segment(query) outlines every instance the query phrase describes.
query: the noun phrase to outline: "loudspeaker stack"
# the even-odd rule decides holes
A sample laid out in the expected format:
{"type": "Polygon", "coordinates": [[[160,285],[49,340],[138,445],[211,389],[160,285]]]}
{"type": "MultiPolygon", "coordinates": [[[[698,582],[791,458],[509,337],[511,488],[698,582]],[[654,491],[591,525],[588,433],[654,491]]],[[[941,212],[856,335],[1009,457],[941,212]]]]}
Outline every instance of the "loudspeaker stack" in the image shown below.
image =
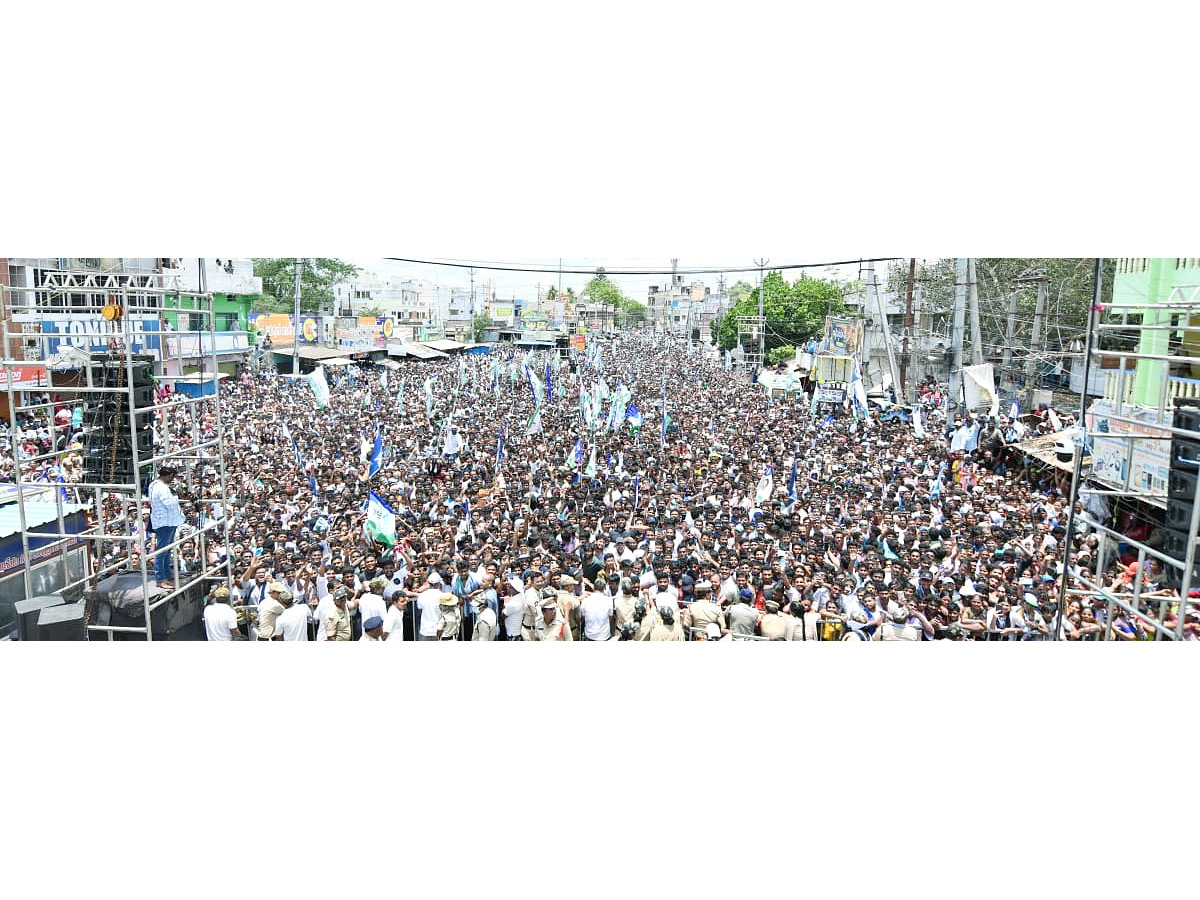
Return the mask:
{"type": "MultiPolygon", "coordinates": [[[[132,357],[132,383],[124,359],[93,353],[90,364],[93,386],[113,389],[112,393],[96,394],[84,414],[84,482],[94,484],[134,484],[134,451],[140,459],[153,456],[153,411],[137,412],[155,406],[155,396],[152,355],[136,355],[132,357]]],[[[153,478],[152,465],[142,465],[141,478],[144,486],[153,478]]]]}
{"type": "MultiPolygon", "coordinates": [[[[1184,561],[1187,553],[1193,506],[1197,495],[1198,477],[1200,473],[1200,440],[1175,436],[1171,445],[1171,461],[1168,477],[1168,504],[1166,518],[1167,533],[1162,551],[1173,558],[1184,561]]],[[[1177,428],[1200,432],[1200,403],[1193,400],[1177,400],[1172,425],[1177,428]]],[[[1180,589],[1182,581],[1182,569],[1167,565],[1166,572],[1168,586],[1180,589]]],[[[1200,556],[1192,569],[1191,588],[1200,589],[1200,556]]]]}

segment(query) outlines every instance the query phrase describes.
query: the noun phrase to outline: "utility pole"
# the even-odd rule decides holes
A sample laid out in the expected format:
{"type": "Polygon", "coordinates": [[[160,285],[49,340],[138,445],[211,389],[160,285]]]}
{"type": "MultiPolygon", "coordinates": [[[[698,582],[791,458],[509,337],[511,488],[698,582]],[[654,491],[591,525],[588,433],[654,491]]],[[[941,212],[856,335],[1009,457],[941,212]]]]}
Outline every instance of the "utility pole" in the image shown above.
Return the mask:
{"type": "Polygon", "coordinates": [[[1012,367],[1014,334],[1018,307],[1018,288],[1014,286],[1009,300],[1008,315],[1006,326],[1005,343],[1002,353],[1002,366],[1001,383],[1007,382],[1011,387],[1015,382],[1012,367]]]}
{"type": "Polygon", "coordinates": [[[763,258],[754,261],[760,269],[760,282],[758,304],[758,319],[759,341],[758,352],[760,368],[765,365],[765,327],[764,298],[765,282],[763,272],[764,266],[769,263],[769,259],[763,258]]]}
{"type": "Polygon", "coordinates": [[[1026,409],[1032,409],[1038,361],[1038,351],[1045,349],[1040,347],[1047,296],[1047,280],[1045,274],[1037,276],[1037,297],[1033,328],[1028,357],[1026,363],[1026,409]]]}
{"type": "Polygon", "coordinates": [[[976,274],[976,258],[968,258],[968,301],[972,340],[972,365],[980,365],[984,363],[984,357],[981,333],[976,274]]]}
{"type": "Polygon", "coordinates": [[[476,307],[474,283],[475,268],[471,266],[468,270],[470,274],[471,296],[470,313],[473,319],[476,313],[476,307]]]}
{"type": "Polygon", "coordinates": [[[891,340],[889,325],[882,296],[878,289],[874,268],[874,263],[866,263],[867,270],[866,287],[867,291],[874,294],[879,317],[882,336],[889,367],[889,373],[892,380],[893,397],[901,398],[900,390],[901,380],[891,340]]]}
{"type": "Polygon", "coordinates": [[[910,258],[910,266],[907,284],[902,353],[900,368],[900,389],[897,393],[897,399],[903,399],[906,403],[911,399],[906,380],[910,354],[910,337],[913,327],[913,296],[915,281],[915,258],[910,258]]]}
{"type": "Polygon", "coordinates": [[[950,355],[949,388],[949,396],[954,403],[962,404],[964,397],[962,386],[962,353],[964,337],[967,293],[966,286],[968,275],[968,260],[964,258],[956,258],[956,275],[950,355]]]}
{"type": "Polygon", "coordinates": [[[299,376],[299,353],[301,333],[300,313],[301,305],[301,285],[303,261],[298,256],[295,260],[294,287],[294,328],[293,361],[292,373],[294,378],[299,376]]]}

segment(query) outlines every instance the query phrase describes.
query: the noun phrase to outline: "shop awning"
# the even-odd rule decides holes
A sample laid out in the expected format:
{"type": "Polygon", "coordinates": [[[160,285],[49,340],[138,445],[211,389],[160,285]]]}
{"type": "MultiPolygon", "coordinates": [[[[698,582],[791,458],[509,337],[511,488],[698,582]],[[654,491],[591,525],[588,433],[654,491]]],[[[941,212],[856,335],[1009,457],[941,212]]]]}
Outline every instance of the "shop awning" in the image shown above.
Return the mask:
{"type": "MultiPolygon", "coordinates": [[[[320,361],[342,357],[343,349],[312,346],[300,346],[298,355],[302,359],[320,361]]],[[[291,347],[285,348],[274,348],[273,353],[278,356],[289,357],[293,355],[291,347]]]]}
{"type": "Polygon", "coordinates": [[[465,344],[449,339],[440,339],[424,342],[425,345],[435,350],[445,352],[452,352],[464,349],[465,344]]]}
{"type": "Polygon", "coordinates": [[[384,367],[390,370],[396,370],[401,368],[401,364],[391,359],[375,359],[374,361],[375,365],[384,367]]]}
{"type": "Polygon", "coordinates": [[[425,344],[417,343],[388,344],[388,353],[392,356],[409,356],[423,360],[430,360],[438,358],[446,358],[448,354],[431,348],[425,344]]]}
{"type": "MultiPolygon", "coordinates": [[[[1067,472],[1073,472],[1073,459],[1065,462],[1059,460],[1055,447],[1062,434],[1047,434],[1025,441],[1017,445],[1020,450],[1043,464],[1054,467],[1067,472]]],[[[1089,472],[1091,465],[1091,456],[1085,455],[1082,460],[1083,472],[1089,472]]]]}
{"type": "Polygon", "coordinates": [[[353,365],[355,361],[348,358],[342,357],[335,357],[322,360],[321,364],[325,366],[340,366],[353,365]]]}

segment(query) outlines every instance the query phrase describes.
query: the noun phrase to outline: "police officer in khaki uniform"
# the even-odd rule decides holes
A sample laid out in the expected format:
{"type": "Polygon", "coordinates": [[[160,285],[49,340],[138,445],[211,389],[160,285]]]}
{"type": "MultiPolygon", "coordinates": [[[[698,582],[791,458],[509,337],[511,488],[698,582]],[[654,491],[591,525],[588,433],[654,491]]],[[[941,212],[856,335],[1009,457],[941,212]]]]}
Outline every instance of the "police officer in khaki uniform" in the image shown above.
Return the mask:
{"type": "Polygon", "coordinates": [[[573,637],[569,624],[562,613],[556,595],[558,593],[549,588],[548,594],[541,602],[541,616],[535,639],[543,641],[572,641],[573,637]]]}
{"type": "Polygon", "coordinates": [[[794,627],[793,623],[780,614],[780,604],[774,600],[767,600],[766,605],[766,614],[762,616],[759,625],[760,636],[773,640],[790,640],[794,627]]]}
{"type": "Polygon", "coordinates": [[[454,593],[444,592],[439,597],[439,610],[442,617],[438,627],[438,640],[445,641],[458,641],[462,624],[462,612],[459,606],[459,599],[454,593]]]}
{"type": "Polygon", "coordinates": [[[331,595],[333,602],[333,608],[325,614],[324,624],[328,641],[350,641],[352,637],[349,609],[347,603],[350,591],[343,585],[335,588],[331,595]]]}
{"type": "Polygon", "coordinates": [[[712,623],[716,623],[719,627],[722,635],[728,632],[724,611],[717,604],[712,601],[712,585],[706,582],[697,582],[694,587],[695,600],[682,611],[686,628],[707,631],[707,626],[712,623]]]}
{"type": "Polygon", "coordinates": [[[648,639],[650,641],[683,641],[684,637],[682,628],[674,610],[669,606],[662,606],[656,611],[660,622],[651,629],[648,639]]]}
{"type": "Polygon", "coordinates": [[[267,588],[267,597],[259,604],[257,624],[257,641],[282,640],[282,635],[276,628],[276,622],[278,618],[285,610],[282,600],[291,600],[291,593],[281,582],[274,582],[267,588]]]}

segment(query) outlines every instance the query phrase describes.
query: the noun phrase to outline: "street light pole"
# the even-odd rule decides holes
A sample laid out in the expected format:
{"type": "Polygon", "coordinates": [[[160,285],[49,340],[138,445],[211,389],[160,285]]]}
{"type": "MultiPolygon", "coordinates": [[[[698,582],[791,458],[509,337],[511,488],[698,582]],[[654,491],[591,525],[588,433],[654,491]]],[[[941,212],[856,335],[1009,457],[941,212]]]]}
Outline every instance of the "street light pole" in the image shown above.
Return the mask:
{"type": "Polygon", "coordinates": [[[301,331],[300,319],[301,297],[301,283],[302,259],[298,257],[295,260],[294,289],[294,332],[292,377],[299,376],[299,351],[301,331]]]}
{"type": "Polygon", "coordinates": [[[770,260],[765,258],[754,261],[760,267],[760,285],[758,303],[758,314],[759,344],[758,351],[760,368],[765,366],[765,325],[764,298],[765,282],[763,272],[764,267],[770,260]]]}

